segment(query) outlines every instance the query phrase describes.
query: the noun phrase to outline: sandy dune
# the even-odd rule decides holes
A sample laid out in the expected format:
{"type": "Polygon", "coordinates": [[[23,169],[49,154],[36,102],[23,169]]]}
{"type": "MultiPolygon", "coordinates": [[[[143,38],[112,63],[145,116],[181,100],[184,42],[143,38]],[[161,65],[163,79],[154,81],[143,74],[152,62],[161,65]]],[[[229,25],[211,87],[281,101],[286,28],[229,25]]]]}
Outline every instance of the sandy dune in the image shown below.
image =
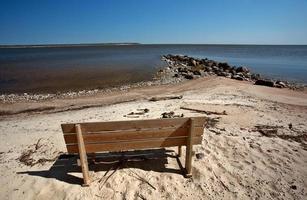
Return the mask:
{"type": "MultiPolygon", "coordinates": [[[[1,178],[0,199],[306,199],[307,193],[307,124],[307,93],[257,86],[247,83],[220,78],[203,78],[175,85],[133,89],[127,91],[115,92],[107,96],[84,97],[72,100],[66,99],[35,103],[20,103],[16,106],[1,104],[8,110],[25,109],[29,106],[35,107],[55,105],[58,111],[67,109],[73,103],[75,107],[87,105],[92,105],[97,107],[61,112],[48,111],[38,114],[25,113],[3,117],[0,122],[0,168],[1,178]],[[175,148],[138,151],[126,154],[127,162],[90,165],[92,181],[91,187],[81,187],[81,171],[76,165],[75,157],[65,156],[65,146],[60,127],[61,123],[72,122],[144,119],[160,118],[162,113],[170,111],[187,116],[206,116],[211,122],[204,130],[202,145],[194,145],[194,153],[203,156],[193,157],[193,178],[187,179],[182,176],[181,162],[184,165],[184,156],[178,161],[175,148]],[[184,95],[182,99],[151,102],[147,100],[150,96],[176,94],[184,95]],[[186,107],[221,112],[225,110],[228,115],[208,115],[179,108],[186,107]],[[254,126],[265,125],[275,126],[277,132],[271,135],[263,134],[254,126]],[[149,113],[131,118],[123,117],[127,114],[145,108],[149,109],[149,113]],[[20,156],[31,151],[29,166],[19,160],[20,156]],[[131,99],[135,101],[119,103],[131,99]]],[[[117,162],[121,154],[98,154],[99,161],[110,157],[117,162]]]]}

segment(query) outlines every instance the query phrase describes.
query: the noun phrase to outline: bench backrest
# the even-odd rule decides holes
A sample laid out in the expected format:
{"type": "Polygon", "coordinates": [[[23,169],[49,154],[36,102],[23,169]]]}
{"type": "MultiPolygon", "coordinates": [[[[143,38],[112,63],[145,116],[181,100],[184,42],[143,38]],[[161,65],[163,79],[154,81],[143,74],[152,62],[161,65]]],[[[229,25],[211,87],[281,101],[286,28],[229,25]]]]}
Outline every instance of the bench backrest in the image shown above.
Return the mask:
{"type": "MultiPolygon", "coordinates": [[[[192,144],[200,144],[202,139],[201,137],[204,129],[205,117],[194,117],[192,118],[159,119],[147,120],[119,121],[109,122],[101,122],[79,123],[81,127],[84,142],[86,151],[88,153],[107,151],[117,151],[138,149],[153,148],[176,146],[186,146],[188,136],[191,126],[191,121],[193,120],[193,136],[192,144]]],[[[61,126],[63,131],[68,153],[78,153],[78,148],[77,135],[75,125],[77,124],[62,124],[61,126]]]]}

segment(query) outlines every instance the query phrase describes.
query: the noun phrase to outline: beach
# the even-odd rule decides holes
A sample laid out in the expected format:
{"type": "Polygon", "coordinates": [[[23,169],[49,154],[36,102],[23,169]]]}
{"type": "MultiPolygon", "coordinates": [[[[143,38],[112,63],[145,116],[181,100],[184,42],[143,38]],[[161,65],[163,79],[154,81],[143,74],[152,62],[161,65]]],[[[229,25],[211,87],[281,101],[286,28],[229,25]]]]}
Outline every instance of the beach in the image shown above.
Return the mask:
{"type": "MultiPolygon", "coordinates": [[[[307,194],[307,124],[307,90],[298,91],[282,88],[259,86],[249,82],[214,76],[208,76],[178,83],[126,88],[119,90],[111,90],[106,93],[97,92],[92,94],[60,98],[52,98],[41,101],[22,100],[14,102],[1,102],[0,141],[0,164],[1,180],[0,199],[177,199],[304,199],[307,194]],[[195,145],[193,151],[193,178],[184,178],[180,164],[184,162],[184,155],[180,159],[180,163],[176,157],[177,148],[140,151],[135,153],[156,155],[145,160],[130,161],[118,167],[108,164],[90,165],[91,187],[82,187],[81,168],[76,166],[76,158],[65,155],[66,149],[60,124],[67,123],[148,119],[161,118],[164,112],[174,112],[174,115],[187,117],[196,116],[205,116],[207,120],[201,145],[195,145]],[[182,98],[153,102],[148,99],[159,96],[182,96],[182,98]],[[149,109],[145,114],[128,114],[143,109],[149,109]],[[203,110],[207,112],[196,112],[182,108],[203,110]]],[[[102,159],[109,154],[101,154],[102,159]]],[[[185,147],[182,154],[185,155],[185,147]]]]}

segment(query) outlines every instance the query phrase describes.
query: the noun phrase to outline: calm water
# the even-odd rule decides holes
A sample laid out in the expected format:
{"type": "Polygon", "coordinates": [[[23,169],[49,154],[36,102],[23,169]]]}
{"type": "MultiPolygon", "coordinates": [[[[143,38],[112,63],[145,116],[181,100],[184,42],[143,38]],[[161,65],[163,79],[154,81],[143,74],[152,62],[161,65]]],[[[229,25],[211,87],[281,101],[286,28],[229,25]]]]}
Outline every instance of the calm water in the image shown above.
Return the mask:
{"type": "Polygon", "coordinates": [[[0,93],[39,92],[50,92],[85,89],[102,88],[146,80],[151,80],[153,74],[157,68],[166,65],[160,59],[162,54],[184,54],[201,58],[207,58],[219,61],[225,61],[237,66],[243,65],[248,67],[254,72],[277,79],[284,79],[303,83],[307,83],[307,46],[289,46],[283,45],[279,46],[245,45],[128,45],[124,46],[73,47],[49,48],[0,48],[0,93]]]}

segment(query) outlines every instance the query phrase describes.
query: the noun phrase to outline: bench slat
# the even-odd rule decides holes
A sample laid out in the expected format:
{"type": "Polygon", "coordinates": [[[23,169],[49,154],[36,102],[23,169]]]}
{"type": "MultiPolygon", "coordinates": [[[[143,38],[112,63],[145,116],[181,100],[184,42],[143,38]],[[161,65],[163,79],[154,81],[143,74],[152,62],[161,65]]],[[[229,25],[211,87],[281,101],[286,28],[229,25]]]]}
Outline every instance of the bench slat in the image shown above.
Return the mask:
{"type": "MultiPolygon", "coordinates": [[[[104,142],[111,141],[115,142],[119,140],[130,140],[141,139],[162,138],[170,137],[183,136],[187,136],[189,129],[188,127],[184,127],[182,128],[173,128],[151,129],[146,129],[136,130],[114,131],[107,131],[96,133],[91,133],[83,134],[83,138],[85,143],[98,142],[104,142]]],[[[71,134],[67,135],[63,135],[66,143],[67,144],[77,143],[77,138],[76,134],[71,134]]],[[[203,130],[205,130],[201,127],[196,127],[195,130],[195,134],[196,136],[200,136],[203,134],[203,130]]]]}
{"type": "MultiPolygon", "coordinates": [[[[96,122],[84,123],[80,123],[82,130],[83,134],[84,133],[88,132],[103,131],[122,130],[133,129],[152,128],[163,127],[175,127],[188,125],[189,118],[176,118],[174,119],[161,119],[139,120],[124,121],[104,122],[96,122]]],[[[67,133],[76,133],[75,129],[75,125],[76,123],[72,124],[62,124],[61,126],[64,134],[67,133]]],[[[204,117],[192,117],[195,121],[195,127],[203,127],[205,121],[204,117]]]]}
{"type": "MultiPolygon", "coordinates": [[[[175,137],[171,138],[164,138],[145,140],[138,140],[130,141],[118,142],[94,144],[85,144],[85,148],[87,153],[92,153],[106,151],[120,151],[137,149],[154,148],[168,147],[175,146],[185,146],[187,143],[187,138],[185,137],[173,138],[175,137]]],[[[69,153],[78,153],[78,145],[67,145],[67,149],[69,153]]],[[[193,140],[193,144],[200,144],[203,138],[199,137],[194,137],[193,140]]]]}

